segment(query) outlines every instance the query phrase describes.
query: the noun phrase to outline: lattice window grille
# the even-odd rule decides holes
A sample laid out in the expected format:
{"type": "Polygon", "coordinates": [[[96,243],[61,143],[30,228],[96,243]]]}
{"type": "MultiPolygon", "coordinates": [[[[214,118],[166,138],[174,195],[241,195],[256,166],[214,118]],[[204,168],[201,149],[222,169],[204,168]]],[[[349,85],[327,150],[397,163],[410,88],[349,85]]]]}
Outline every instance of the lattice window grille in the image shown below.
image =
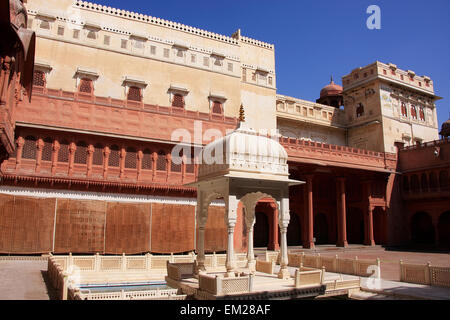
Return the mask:
{"type": "Polygon", "coordinates": [[[29,159],[35,159],[36,157],[36,148],[37,150],[36,143],[36,139],[33,137],[27,137],[24,144],[22,154],[22,158],[29,159]]]}
{"type": "Polygon", "coordinates": [[[42,161],[52,161],[53,144],[51,140],[49,140],[45,139],[42,153],[42,161]]]}
{"type": "Polygon", "coordinates": [[[114,146],[112,148],[111,146],[111,151],[109,157],[108,166],[113,167],[119,167],[120,161],[120,159],[119,148],[114,146]]]}
{"type": "Polygon", "coordinates": [[[160,171],[166,171],[166,157],[165,153],[161,152],[159,153],[158,154],[157,163],[156,167],[157,167],[156,169],[160,171]]]}
{"type": "Polygon", "coordinates": [[[125,159],[125,168],[134,169],[138,168],[137,167],[137,153],[135,149],[127,149],[125,159]]]}
{"type": "Polygon", "coordinates": [[[153,169],[152,168],[152,161],[153,163],[152,157],[152,153],[149,151],[144,151],[143,155],[142,164],[142,169],[149,170],[153,169]]]}
{"type": "Polygon", "coordinates": [[[93,165],[103,165],[103,146],[99,145],[97,145],[94,147],[93,160],[93,165]]]}
{"type": "Polygon", "coordinates": [[[45,73],[42,71],[37,70],[34,72],[33,79],[33,85],[43,87],[45,86],[45,73]]]}
{"type": "Polygon", "coordinates": [[[136,101],[140,102],[141,100],[141,89],[133,86],[129,88],[128,93],[127,99],[131,101],[136,101]]]}
{"type": "Polygon", "coordinates": [[[68,162],[69,160],[69,143],[67,142],[63,142],[61,143],[60,144],[60,148],[58,154],[58,162],[68,162]]]}
{"type": "Polygon", "coordinates": [[[78,143],[77,146],[74,157],[74,163],[81,164],[86,164],[87,158],[87,145],[84,143],[78,143]]]}
{"type": "Polygon", "coordinates": [[[79,90],[79,92],[86,93],[92,93],[92,80],[88,79],[81,79],[79,90]]]}
{"type": "Polygon", "coordinates": [[[178,107],[183,108],[184,106],[184,99],[182,95],[176,94],[173,97],[172,106],[174,107],[178,107]]]}

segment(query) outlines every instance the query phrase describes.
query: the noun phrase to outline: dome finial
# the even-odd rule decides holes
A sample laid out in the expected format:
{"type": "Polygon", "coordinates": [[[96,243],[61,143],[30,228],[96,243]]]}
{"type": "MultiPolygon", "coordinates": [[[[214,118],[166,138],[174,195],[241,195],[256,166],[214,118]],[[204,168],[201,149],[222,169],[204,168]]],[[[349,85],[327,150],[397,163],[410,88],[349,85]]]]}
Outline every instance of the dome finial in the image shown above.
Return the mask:
{"type": "Polygon", "coordinates": [[[331,76],[331,79],[330,84],[334,83],[332,74],[331,76]]]}
{"type": "Polygon", "coordinates": [[[239,122],[245,122],[245,113],[243,104],[241,104],[239,112],[239,122]]]}

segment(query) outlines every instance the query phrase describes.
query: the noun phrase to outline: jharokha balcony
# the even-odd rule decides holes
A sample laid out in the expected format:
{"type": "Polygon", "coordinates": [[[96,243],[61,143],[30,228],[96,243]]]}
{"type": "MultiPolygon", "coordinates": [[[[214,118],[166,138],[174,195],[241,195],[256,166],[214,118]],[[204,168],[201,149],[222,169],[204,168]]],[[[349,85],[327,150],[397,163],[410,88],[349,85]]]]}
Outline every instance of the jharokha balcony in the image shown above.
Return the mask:
{"type": "MultiPolygon", "coordinates": [[[[92,95],[35,87],[32,102],[23,101],[18,105],[16,113],[16,149],[9,159],[4,161],[1,166],[3,183],[21,185],[35,185],[66,188],[100,190],[115,188],[119,191],[130,191],[137,192],[152,189],[152,193],[172,191],[193,194],[195,190],[182,185],[196,180],[198,165],[193,163],[194,148],[210,141],[203,141],[192,146],[190,162],[184,155],[182,164],[175,164],[171,158],[172,147],[179,141],[172,140],[171,133],[178,128],[186,129],[194,138],[196,127],[195,121],[201,121],[202,132],[211,128],[225,133],[236,128],[238,119],[224,116],[191,111],[184,108],[150,105],[138,102],[99,97],[92,95]]],[[[282,137],[280,141],[288,153],[290,163],[321,165],[384,172],[395,172],[398,155],[306,141],[282,137]]]]}

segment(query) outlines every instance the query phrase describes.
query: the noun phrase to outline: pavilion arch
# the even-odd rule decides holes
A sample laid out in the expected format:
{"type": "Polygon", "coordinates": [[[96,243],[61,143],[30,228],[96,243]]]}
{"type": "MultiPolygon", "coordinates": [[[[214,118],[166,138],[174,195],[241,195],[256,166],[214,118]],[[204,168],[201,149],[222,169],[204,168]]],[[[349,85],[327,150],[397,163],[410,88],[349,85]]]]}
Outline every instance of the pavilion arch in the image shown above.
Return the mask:
{"type": "Polygon", "coordinates": [[[234,131],[213,141],[202,149],[202,157],[212,155],[212,151],[223,151],[224,155],[218,160],[215,156],[209,161],[202,161],[198,169],[198,177],[196,182],[187,184],[188,186],[197,188],[197,219],[199,227],[199,233],[197,245],[198,250],[196,272],[205,272],[205,250],[204,246],[205,234],[205,226],[207,219],[207,209],[212,200],[223,197],[225,204],[225,217],[228,235],[227,240],[226,267],[228,277],[235,276],[236,264],[234,253],[234,231],[237,220],[238,203],[242,202],[244,210],[244,220],[248,237],[247,267],[251,271],[255,271],[256,261],[253,252],[253,232],[255,220],[255,208],[258,201],[264,198],[271,198],[276,204],[278,212],[281,243],[280,250],[281,252],[279,278],[286,279],[290,278],[288,267],[287,245],[286,236],[290,218],[289,211],[289,186],[305,183],[303,182],[289,179],[288,156],[286,151],[282,145],[266,136],[259,135],[253,130],[246,126],[243,106],[240,107],[240,126],[234,131]]]}

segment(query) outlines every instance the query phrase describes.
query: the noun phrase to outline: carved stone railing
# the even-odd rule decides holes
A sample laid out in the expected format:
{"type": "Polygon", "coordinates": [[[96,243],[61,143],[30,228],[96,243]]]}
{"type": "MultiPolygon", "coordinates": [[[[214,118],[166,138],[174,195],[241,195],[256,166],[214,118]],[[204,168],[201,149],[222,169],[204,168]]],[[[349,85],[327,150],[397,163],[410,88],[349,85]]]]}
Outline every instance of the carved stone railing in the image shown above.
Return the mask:
{"type": "Polygon", "coordinates": [[[310,164],[314,159],[320,163],[325,163],[332,166],[340,166],[352,168],[357,168],[370,170],[387,171],[394,171],[397,163],[397,154],[386,153],[367,150],[344,146],[321,143],[286,137],[280,137],[280,143],[287,151],[289,158],[288,160],[292,162],[300,162],[305,161],[310,164]]]}
{"type": "Polygon", "coordinates": [[[171,263],[167,261],[167,271],[168,277],[176,281],[180,281],[184,278],[189,278],[194,277],[195,269],[195,262],[189,263],[171,263]]]}
{"type": "Polygon", "coordinates": [[[297,288],[301,287],[316,286],[321,285],[323,282],[323,271],[319,269],[311,268],[301,266],[296,270],[295,277],[295,287],[297,288]]]}
{"type": "Polygon", "coordinates": [[[275,262],[276,261],[264,261],[257,259],[256,262],[256,271],[269,274],[274,274],[275,262]]]}
{"type": "Polygon", "coordinates": [[[346,274],[364,277],[370,277],[374,276],[379,279],[381,274],[381,270],[380,259],[368,260],[361,260],[356,257],[354,258],[356,259],[340,258],[337,255],[333,257],[325,257],[318,254],[317,256],[311,255],[307,255],[304,253],[290,253],[288,256],[289,266],[296,267],[300,265],[307,267],[319,269],[325,268],[326,272],[330,272],[346,274]]]}
{"type": "Polygon", "coordinates": [[[117,292],[110,292],[92,293],[87,290],[81,290],[78,288],[73,289],[69,289],[68,300],[185,300],[188,295],[178,295],[178,289],[166,289],[162,290],[158,289],[153,290],[131,291],[126,291],[122,290],[117,292]]]}
{"type": "Polygon", "coordinates": [[[247,293],[252,291],[253,285],[253,275],[238,275],[235,277],[223,277],[223,275],[213,275],[199,274],[199,290],[210,294],[216,296],[241,293],[247,293]]]}
{"type": "Polygon", "coordinates": [[[425,265],[409,264],[404,263],[400,259],[400,281],[403,282],[421,284],[433,286],[450,287],[450,267],[440,267],[432,266],[429,262],[425,265]]]}

